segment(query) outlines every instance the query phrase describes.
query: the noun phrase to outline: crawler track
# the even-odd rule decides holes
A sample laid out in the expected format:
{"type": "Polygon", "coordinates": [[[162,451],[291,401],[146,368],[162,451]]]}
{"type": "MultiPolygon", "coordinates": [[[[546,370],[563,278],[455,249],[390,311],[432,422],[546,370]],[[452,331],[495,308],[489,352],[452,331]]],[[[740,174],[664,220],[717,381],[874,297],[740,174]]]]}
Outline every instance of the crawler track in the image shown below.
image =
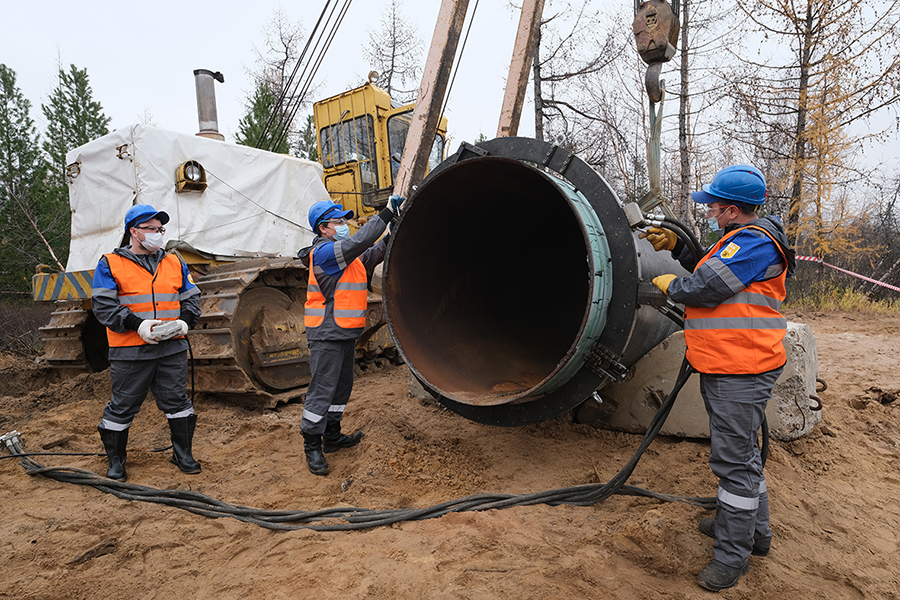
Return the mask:
{"type": "MultiPolygon", "coordinates": [[[[201,291],[201,319],[188,335],[191,346],[194,390],[267,406],[302,398],[310,379],[309,356],[303,317],[306,293],[307,269],[297,258],[267,258],[250,260],[207,268],[203,274],[195,274],[195,282],[201,291]]],[[[48,326],[41,328],[45,341],[45,360],[65,374],[101,371],[108,367],[105,329],[95,319],[89,308],[89,301],[59,301],[48,326]]],[[[367,329],[357,345],[357,362],[362,372],[401,361],[386,329],[380,296],[370,293],[367,329]]]]}

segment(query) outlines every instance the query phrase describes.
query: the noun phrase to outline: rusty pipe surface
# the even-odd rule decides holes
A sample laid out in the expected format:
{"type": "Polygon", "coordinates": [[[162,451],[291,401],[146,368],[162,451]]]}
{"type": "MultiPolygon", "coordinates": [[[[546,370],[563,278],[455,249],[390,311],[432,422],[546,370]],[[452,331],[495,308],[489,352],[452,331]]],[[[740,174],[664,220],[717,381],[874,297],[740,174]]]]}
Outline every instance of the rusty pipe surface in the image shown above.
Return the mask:
{"type": "Polygon", "coordinates": [[[577,405],[604,383],[603,372],[585,368],[596,348],[618,361],[633,362],[675,330],[673,324],[656,310],[636,305],[638,282],[675,268],[629,228],[616,196],[605,182],[581,160],[552,145],[524,138],[499,138],[475,147],[465,144],[426,179],[409,200],[391,240],[385,265],[384,301],[392,337],[415,377],[444,405],[473,420],[500,425],[515,425],[551,418],[577,405]],[[639,250],[648,250],[652,260],[645,264],[639,250]],[[544,169],[533,164],[546,158],[544,169]]]}

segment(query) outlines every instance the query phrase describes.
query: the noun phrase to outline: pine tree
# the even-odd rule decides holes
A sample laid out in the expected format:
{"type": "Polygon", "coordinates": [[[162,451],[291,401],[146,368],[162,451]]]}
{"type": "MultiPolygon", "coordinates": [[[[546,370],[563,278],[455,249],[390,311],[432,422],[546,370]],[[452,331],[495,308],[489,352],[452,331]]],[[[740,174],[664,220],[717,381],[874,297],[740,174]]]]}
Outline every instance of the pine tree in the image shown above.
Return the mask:
{"type": "Polygon", "coordinates": [[[308,80],[303,83],[303,68],[297,76],[300,48],[304,46],[305,34],[301,23],[292,21],[278,8],[264,28],[265,38],[265,50],[255,50],[257,57],[257,70],[249,72],[255,84],[252,95],[247,102],[247,112],[241,120],[236,138],[237,143],[284,154],[300,146],[295,116],[307,105],[306,98],[315,91],[308,80]]]}
{"type": "Polygon", "coordinates": [[[845,183],[861,177],[855,160],[867,141],[885,132],[867,127],[850,127],[900,103],[900,63],[896,51],[900,28],[900,0],[880,2],[877,13],[867,0],[808,0],[792,3],[757,0],[737,5],[745,14],[748,29],[754,28],[764,35],[767,47],[780,42],[790,49],[787,58],[759,63],[748,62],[743,76],[728,88],[744,121],[735,125],[734,137],[755,147],[782,166],[783,176],[779,179],[769,178],[770,195],[788,204],[787,221],[789,237],[805,254],[827,252],[829,232],[842,225],[829,215],[841,216],[845,183]]]}
{"type": "Polygon", "coordinates": [[[60,250],[69,245],[59,238],[64,226],[53,210],[53,201],[47,185],[48,165],[42,155],[38,132],[30,115],[31,104],[17,87],[15,72],[4,64],[0,64],[0,292],[27,292],[30,288],[30,279],[37,264],[51,262],[50,253],[30,221],[34,221],[40,231],[50,233],[48,238],[60,243],[60,250]]]}
{"type": "Polygon", "coordinates": [[[317,137],[315,127],[314,119],[313,115],[308,115],[304,128],[299,132],[295,149],[295,156],[312,161],[318,161],[319,158],[317,146],[317,137]]]}
{"type": "Polygon", "coordinates": [[[277,117],[273,118],[272,115],[280,113],[277,104],[278,97],[269,84],[261,80],[257,85],[247,113],[240,119],[236,136],[236,142],[243,145],[270,150],[277,153],[288,154],[289,146],[286,136],[280,136],[276,143],[275,137],[282,128],[282,119],[277,117]]]}
{"type": "Polygon", "coordinates": [[[68,73],[61,68],[58,71],[58,82],[49,99],[48,104],[43,104],[41,108],[47,121],[47,138],[42,147],[49,157],[53,168],[53,181],[65,190],[66,153],[70,150],[108,133],[109,118],[103,112],[101,104],[93,99],[87,69],[78,69],[73,63],[68,73]]]}

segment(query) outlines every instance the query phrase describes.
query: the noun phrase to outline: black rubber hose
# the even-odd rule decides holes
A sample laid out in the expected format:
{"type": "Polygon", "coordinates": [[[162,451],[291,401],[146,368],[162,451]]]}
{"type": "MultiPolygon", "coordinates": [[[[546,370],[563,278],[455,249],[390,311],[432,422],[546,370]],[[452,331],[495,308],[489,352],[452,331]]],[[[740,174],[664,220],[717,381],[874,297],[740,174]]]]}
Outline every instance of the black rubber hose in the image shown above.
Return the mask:
{"type": "Polygon", "coordinates": [[[682,223],[670,217],[664,217],[663,222],[663,226],[673,231],[685,243],[695,260],[695,262],[699,262],[703,255],[703,250],[698,241],[691,231],[682,223]]]}
{"type": "Polygon", "coordinates": [[[46,452],[39,453],[35,453],[13,454],[5,456],[0,456],[0,459],[4,459],[35,456],[106,456],[106,453],[74,453],[68,452],[64,453],[46,452]]]}
{"type": "Polygon", "coordinates": [[[271,529],[281,530],[310,529],[318,531],[342,531],[357,530],[393,524],[397,522],[435,518],[451,512],[478,511],[536,504],[590,506],[616,494],[651,497],[662,501],[686,503],[710,510],[716,507],[715,497],[687,497],[658,493],[625,484],[637,465],[642,455],[661,429],[678,394],[694,371],[685,359],[674,388],[651,422],[638,449],[622,470],[607,483],[577,486],[522,495],[502,494],[480,494],[460,498],[422,509],[404,509],[372,510],[353,507],[338,507],[309,511],[267,510],[228,504],[197,492],[182,490],[162,490],[108,479],[86,470],[73,467],[46,467],[36,462],[23,453],[20,446],[9,450],[19,459],[29,475],[41,475],[57,481],[87,485],[120,498],[168,505],[211,518],[227,517],[271,529]],[[328,519],[343,519],[345,523],[313,524],[328,519]]]}
{"type": "Polygon", "coordinates": [[[666,216],[662,219],[665,222],[681,228],[681,229],[692,246],[698,253],[701,257],[704,254],[702,246],[689,227],[680,221],[671,217],[666,216]]]}

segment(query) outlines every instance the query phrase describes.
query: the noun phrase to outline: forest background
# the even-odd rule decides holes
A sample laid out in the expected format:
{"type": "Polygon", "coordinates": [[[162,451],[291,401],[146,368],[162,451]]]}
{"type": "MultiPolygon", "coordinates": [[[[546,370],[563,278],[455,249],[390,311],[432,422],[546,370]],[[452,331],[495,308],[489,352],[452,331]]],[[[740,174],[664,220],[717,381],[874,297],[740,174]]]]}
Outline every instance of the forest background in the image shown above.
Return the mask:
{"type": "MultiPolygon", "coordinates": [[[[661,188],[668,205],[706,243],[713,239],[690,195],[727,164],[746,163],[758,166],[767,177],[768,197],[764,211],[780,216],[798,253],[900,287],[900,174],[896,168],[900,145],[900,0],[752,0],[720,3],[679,0],[680,35],[676,54],[664,70],[661,188]]],[[[647,147],[651,122],[643,83],[644,67],[635,51],[630,3],[576,2],[546,0],[529,90],[534,136],[573,151],[602,175],[624,202],[640,200],[649,190],[647,147]]],[[[70,219],[65,154],[70,150],[107,133],[111,118],[104,113],[102,98],[94,98],[86,65],[66,64],[60,56],[53,89],[35,103],[19,90],[16,71],[0,61],[0,338],[0,350],[33,351],[37,341],[32,323],[42,321],[46,307],[36,307],[37,317],[23,317],[21,306],[29,304],[30,280],[39,264],[63,271],[68,253],[70,219]]],[[[246,97],[246,110],[231,141],[316,160],[316,136],[309,111],[319,92],[314,66],[335,23],[308,25],[296,10],[276,10],[262,25],[251,74],[254,88],[246,97]]],[[[398,101],[414,101],[428,40],[406,16],[401,0],[386,0],[380,22],[373,23],[359,49],[364,68],[378,72],[378,83],[398,101]]],[[[789,285],[789,301],[816,303],[841,295],[895,304],[899,293],[819,264],[802,262],[789,285]]],[[[146,109],[141,121],[154,126],[152,114],[146,109]]],[[[493,137],[487,130],[470,143],[493,137]]]]}

